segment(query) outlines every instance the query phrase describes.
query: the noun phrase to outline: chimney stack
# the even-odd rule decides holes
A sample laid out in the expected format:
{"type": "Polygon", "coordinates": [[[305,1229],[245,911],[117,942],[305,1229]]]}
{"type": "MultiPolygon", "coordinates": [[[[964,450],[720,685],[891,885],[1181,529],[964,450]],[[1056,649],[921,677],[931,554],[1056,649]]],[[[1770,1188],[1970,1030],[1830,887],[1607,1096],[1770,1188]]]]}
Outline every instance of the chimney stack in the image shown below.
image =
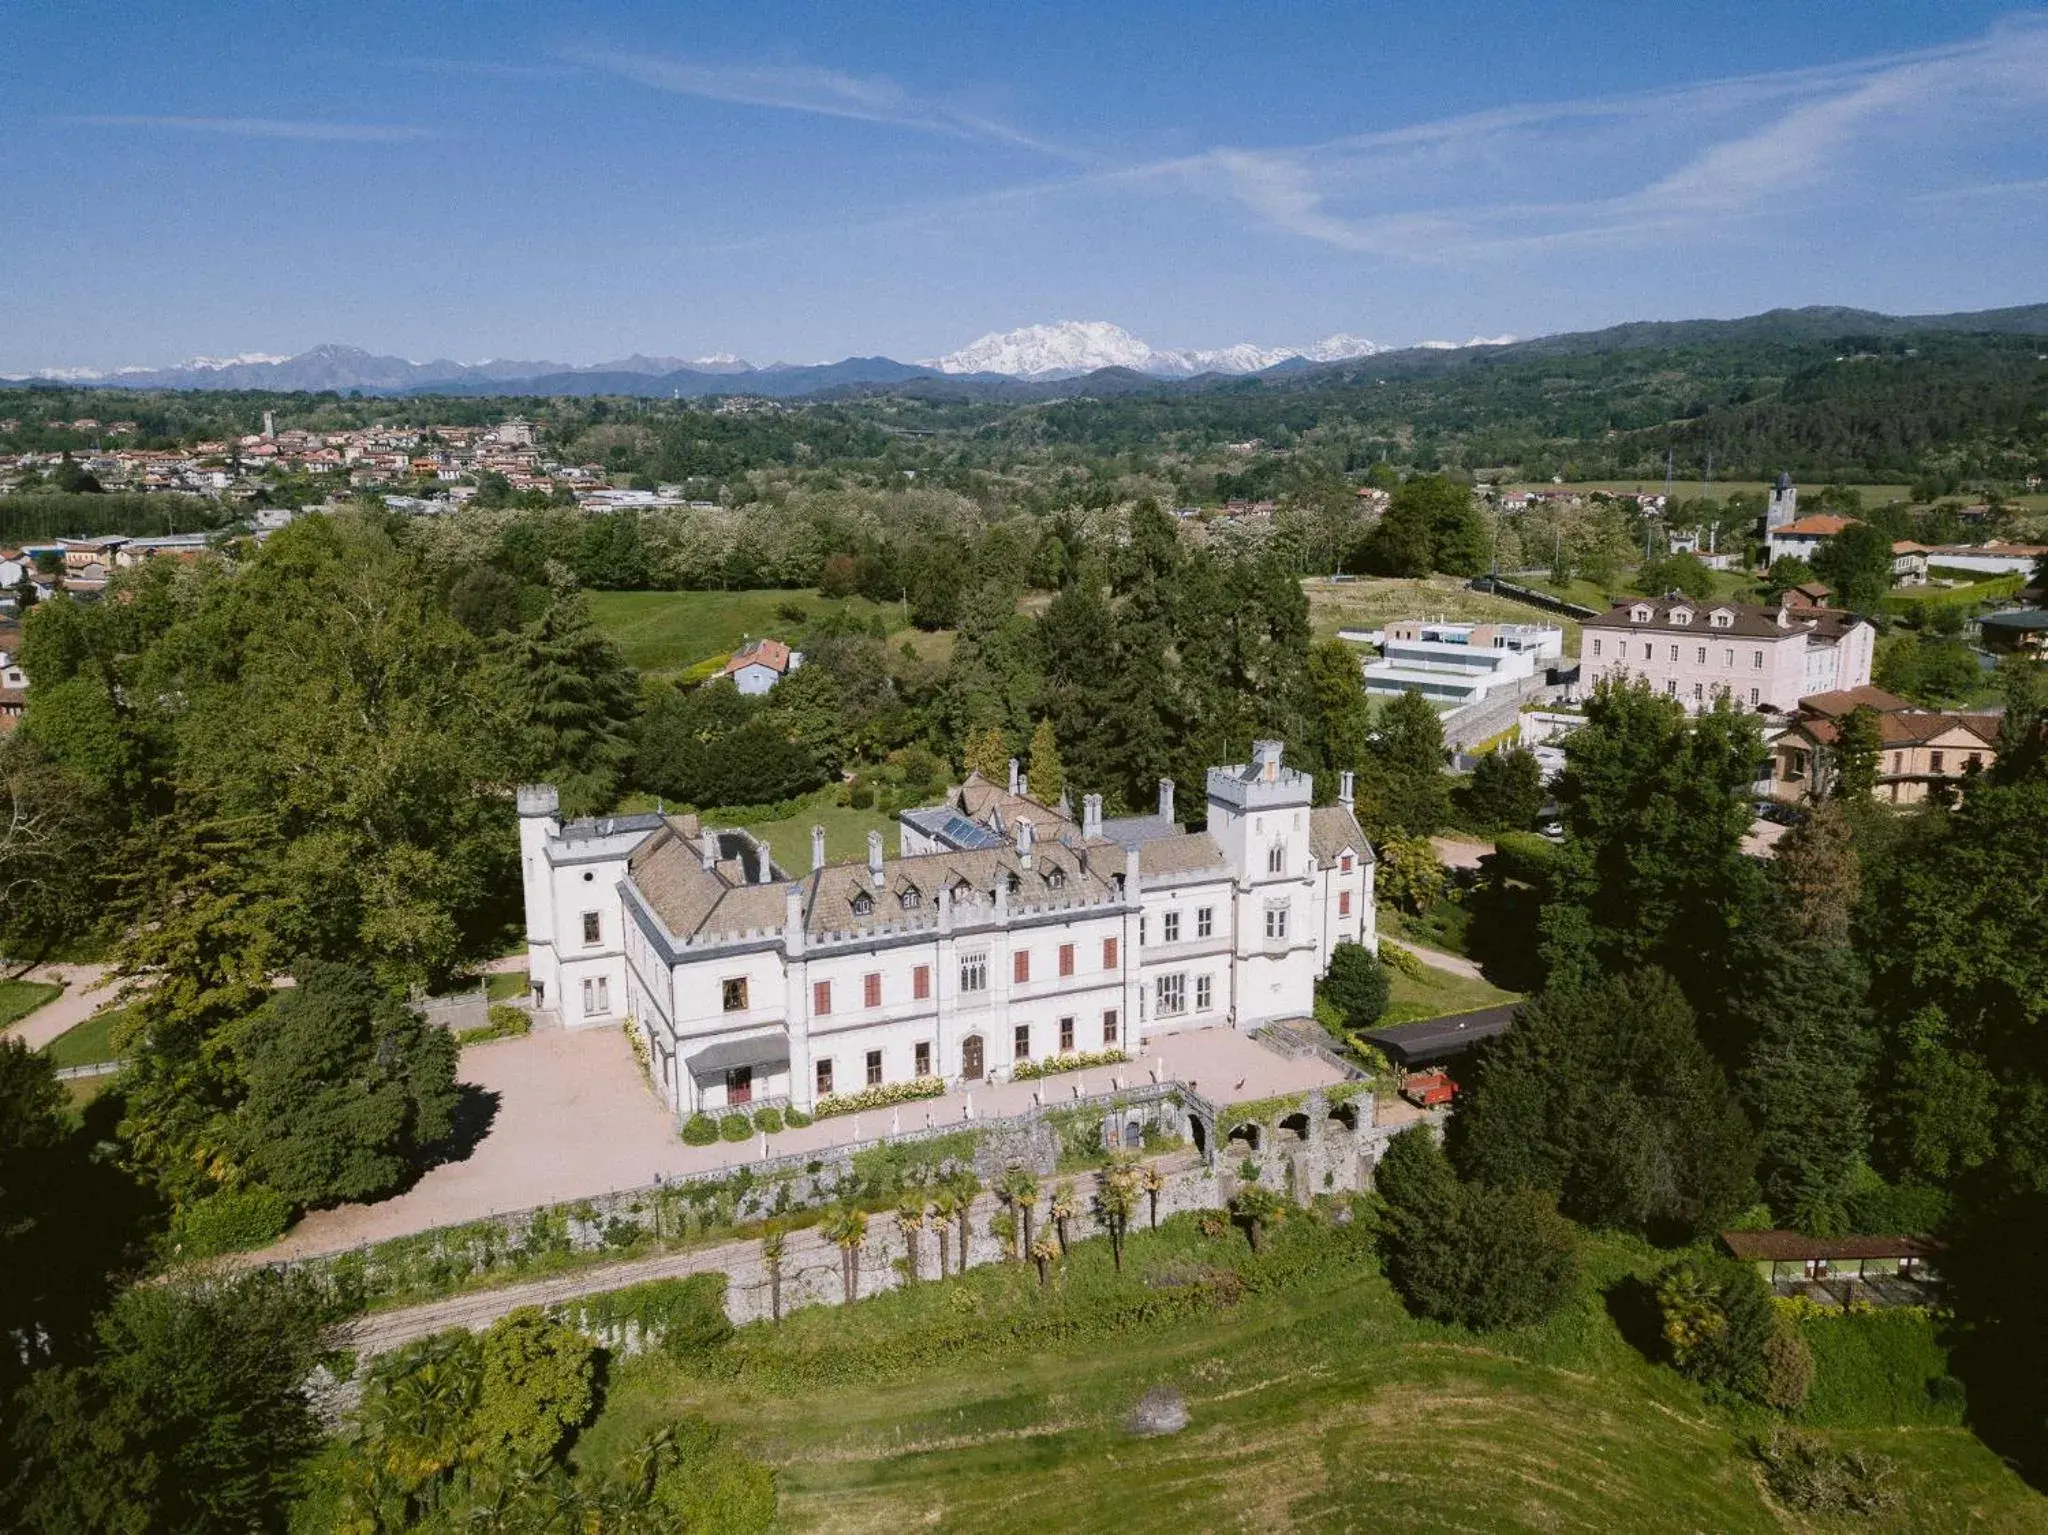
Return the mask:
{"type": "Polygon", "coordinates": [[[1021,795],[1023,791],[1023,781],[1019,758],[1011,757],[1008,762],[1008,785],[1009,793],[1013,795],[1021,795]]]}
{"type": "Polygon", "coordinates": [[[1174,819],[1174,802],[1175,788],[1174,779],[1161,777],[1158,781],[1158,812],[1159,816],[1170,821],[1174,819]]]}
{"type": "Polygon", "coordinates": [[[883,864],[883,837],[879,831],[869,831],[868,836],[868,866],[871,883],[878,892],[883,886],[884,881],[883,864]]]}
{"type": "Polygon", "coordinates": [[[1253,754],[1257,778],[1261,781],[1271,783],[1276,781],[1281,764],[1282,742],[1265,740],[1253,742],[1253,754]]]}
{"type": "Polygon", "coordinates": [[[758,860],[756,883],[767,884],[771,880],[772,860],[770,845],[766,840],[757,838],[758,860]]]}
{"type": "Polygon", "coordinates": [[[1032,822],[1027,818],[1019,818],[1016,843],[1020,868],[1028,872],[1033,866],[1034,831],[1032,822]]]}
{"type": "Polygon", "coordinates": [[[1345,770],[1340,773],[1340,782],[1337,797],[1337,804],[1347,812],[1353,812],[1355,804],[1355,773],[1351,770],[1345,770]]]}
{"type": "Polygon", "coordinates": [[[826,860],[826,830],[821,824],[814,824],[811,831],[812,872],[817,872],[824,867],[826,860]]]}
{"type": "Polygon", "coordinates": [[[702,827],[700,835],[700,860],[702,869],[708,873],[714,870],[717,860],[717,835],[710,827],[702,827]]]}
{"type": "Polygon", "coordinates": [[[784,935],[786,952],[792,956],[802,954],[804,947],[803,894],[801,884],[791,883],[786,888],[784,935]]]}
{"type": "Polygon", "coordinates": [[[1102,811],[1103,803],[1101,794],[1090,794],[1083,797],[1083,811],[1082,834],[1085,839],[1096,839],[1102,836],[1102,811]]]}

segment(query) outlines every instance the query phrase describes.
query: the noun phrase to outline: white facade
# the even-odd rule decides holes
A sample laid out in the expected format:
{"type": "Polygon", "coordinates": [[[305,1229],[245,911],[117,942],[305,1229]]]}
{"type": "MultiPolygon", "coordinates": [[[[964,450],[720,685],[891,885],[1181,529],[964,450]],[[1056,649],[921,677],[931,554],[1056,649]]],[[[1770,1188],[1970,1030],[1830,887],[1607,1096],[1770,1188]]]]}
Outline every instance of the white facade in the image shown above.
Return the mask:
{"type": "Polygon", "coordinates": [[[1364,665],[1366,691],[1391,697],[1412,689],[1439,706],[1453,707],[1476,703],[1500,688],[1516,688],[1563,660],[1563,629],[1544,625],[1403,621],[1390,624],[1376,639],[1382,654],[1364,665]]]}
{"type": "Polygon", "coordinates": [[[1104,823],[1091,795],[1084,821],[972,777],[939,808],[904,813],[901,857],[886,859],[876,832],[865,863],[825,865],[822,831],[814,831],[811,874],[793,880],[748,833],[704,828],[693,816],[640,816],[561,824],[551,788],[523,788],[519,799],[531,975],[539,1003],[571,1026],[629,1024],[647,1045],[654,1080],[677,1111],[795,1102],[932,1077],[954,1086],[1007,1078],[1021,1061],[1113,1048],[1140,1057],[1150,1036],[1196,1026],[1250,1027],[1312,1013],[1314,985],[1338,940],[1376,945],[1372,851],[1346,802],[1313,808],[1311,778],[1282,766],[1278,743],[1259,743],[1251,764],[1210,770],[1205,830],[1185,833],[1171,819],[1171,784],[1162,786],[1163,815],[1104,823]]]}

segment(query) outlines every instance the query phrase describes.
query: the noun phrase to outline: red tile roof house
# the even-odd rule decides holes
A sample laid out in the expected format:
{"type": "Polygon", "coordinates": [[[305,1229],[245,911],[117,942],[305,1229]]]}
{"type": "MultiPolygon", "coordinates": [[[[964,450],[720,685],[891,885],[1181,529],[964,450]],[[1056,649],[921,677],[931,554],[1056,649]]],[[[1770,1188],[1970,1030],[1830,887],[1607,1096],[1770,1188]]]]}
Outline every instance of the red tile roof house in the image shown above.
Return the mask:
{"type": "Polygon", "coordinates": [[[1873,798],[1890,805],[1922,804],[1939,785],[1959,785],[1969,774],[1989,768],[1995,762],[2000,716],[1993,714],[1962,714],[1920,710],[1905,700],[1872,686],[1811,696],[1801,701],[1798,716],[1773,745],[1772,796],[1797,803],[1829,788],[1831,756],[1840,736],[1841,722],[1855,707],[1871,707],[1878,716],[1881,746],[1873,798]]]}
{"type": "Polygon", "coordinates": [[[1838,534],[1860,519],[1823,514],[1812,514],[1770,529],[1767,538],[1767,562],[1774,562],[1779,558],[1789,556],[1809,561],[1822,542],[1838,534]]]}
{"type": "Polygon", "coordinates": [[[726,663],[724,674],[732,679],[741,694],[759,695],[768,693],[786,673],[801,668],[804,659],[802,654],[773,639],[760,639],[747,642],[726,663]]]}

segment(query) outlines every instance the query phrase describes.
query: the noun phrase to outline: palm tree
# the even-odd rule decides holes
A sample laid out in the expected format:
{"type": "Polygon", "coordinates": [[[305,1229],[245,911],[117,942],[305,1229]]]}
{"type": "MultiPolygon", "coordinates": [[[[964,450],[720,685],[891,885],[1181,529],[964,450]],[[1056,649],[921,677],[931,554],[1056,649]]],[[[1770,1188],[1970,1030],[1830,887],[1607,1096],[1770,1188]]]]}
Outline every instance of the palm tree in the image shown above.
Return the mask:
{"type": "Polygon", "coordinates": [[[1021,1258],[1034,1243],[1034,1212],[1039,1196],[1037,1177],[1021,1166],[1012,1168],[1005,1176],[1001,1190],[1003,1197],[1018,1211],[1021,1224],[1021,1245],[1017,1255],[1021,1258]]]}
{"type": "Polygon", "coordinates": [[[906,1246],[906,1273],[908,1282],[915,1284],[919,1279],[921,1263],[920,1236],[926,1221],[925,1207],[921,1195],[907,1196],[900,1202],[895,1214],[896,1223],[904,1238],[906,1246]]]}
{"type": "Polygon", "coordinates": [[[1049,1272],[1051,1263],[1062,1255],[1063,1249],[1056,1246],[1050,1238],[1040,1237],[1032,1246],[1030,1254],[1036,1264],[1041,1290],[1047,1288],[1049,1283],[1049,1272]]]}
{"type": "Polygon", "coordinates": [[[851,1306],[856,1296],[859,1278],[860,1250],[867,1233],[868,1218],[866,1212],[849,1207],[836,1212],[827,1229],[827,1238],[840,1248],[842,1256],[842,1276],[845,1304],[851,1306]]]}
{"type": "Polygon", "coordinates": [[[940,1278],[945,1277],[950,1271],[950,1241],[953,1223],[958,1211],[958,1198],[950,1188],[941,1187],[933,1194],[930,1210],[931,1223],[938,1243],[940,1278]]]}
{"type": "Polygon", "coordinates": [[[1252,1183],[1240,1190],[1231,1200],[1231,1207],[1236,1219],[1244,1226],[1251,1251],[1259,1252],[1260,1239],[1267,1226],[1280,1224],[1285,1218],[1287,1203],[1279,1194],[1252,1183]]]}
{"type": "Polygon", "coordinates": [[[1049,1213],[1054,1223],[1061,1255],[1066,1253],[1068,1245],[1067,1223],[1079,1214],[1074,1187],[1071,1181],[1064,1180],[1055,1187],[1049,1207],[1049,1213]]]}
{"type": "Polygon", "coordinates": [[[1154,1165],[1147,1164],[1140,1175],[1141,1186],[1149,1201],[1151,1229],[1156,1230],[1158,1226],[1158,1212],[1159,1198],[1166,1184],[1165,1175],[1154,1165]]]}
{"type": "Polygon", "coordinates": [[[786,1249],[786,1235],[778,1228],[771,1226],[764,1231],[762,1239],[762,1256],[769,1278],[772,1322],[779,1324],[781,1312],[781,1295],[782,1265],[786,1249]]]}
{"type": "Polygon", "coordinates": [[[1136,1209],[1138,1189],[1134,1171],[1128,1163],[1117,1161],[1104,1168],[1098,1176],[1098,1186],[1095,1200],[1099,1218],[1111,1237],[1114,1267],[1120,1273],[1124,1240],[1130,1220],[1136,1209]]]}
{"type": "Polygon", "coordinates": [[[958,1199],[957,1216],[960,1238],[958,1271],[964,1275],[970,1261],[971,1217],[973,1205],[980,1192],[980,1185],[972,1175],[963,1175],[956,1181],[955,1190],[958,1199]]]}

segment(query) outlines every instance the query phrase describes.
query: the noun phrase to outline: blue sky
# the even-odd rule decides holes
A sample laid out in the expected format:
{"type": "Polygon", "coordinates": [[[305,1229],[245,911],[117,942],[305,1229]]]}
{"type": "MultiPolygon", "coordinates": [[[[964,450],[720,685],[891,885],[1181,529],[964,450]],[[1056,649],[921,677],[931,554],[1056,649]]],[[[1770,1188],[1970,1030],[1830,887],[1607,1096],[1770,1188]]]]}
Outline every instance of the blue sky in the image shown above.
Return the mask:
{"type": "Polygon", "coordinates": [[[864,352],[926,358],[996,329],[1061,318],[1111,319],[1158,345],[1302,343],[1339,330],[1393,343],[1840,302],[1900,312],[2048,301],[2048,8],[1951,1],[1729,3],[1129,4],[492,4],[281,6],[10,0],[0,22],[0,368],[120,364],[346,342],[400,355],[597,360],[631,351],[811,361],[864,352]]]}

